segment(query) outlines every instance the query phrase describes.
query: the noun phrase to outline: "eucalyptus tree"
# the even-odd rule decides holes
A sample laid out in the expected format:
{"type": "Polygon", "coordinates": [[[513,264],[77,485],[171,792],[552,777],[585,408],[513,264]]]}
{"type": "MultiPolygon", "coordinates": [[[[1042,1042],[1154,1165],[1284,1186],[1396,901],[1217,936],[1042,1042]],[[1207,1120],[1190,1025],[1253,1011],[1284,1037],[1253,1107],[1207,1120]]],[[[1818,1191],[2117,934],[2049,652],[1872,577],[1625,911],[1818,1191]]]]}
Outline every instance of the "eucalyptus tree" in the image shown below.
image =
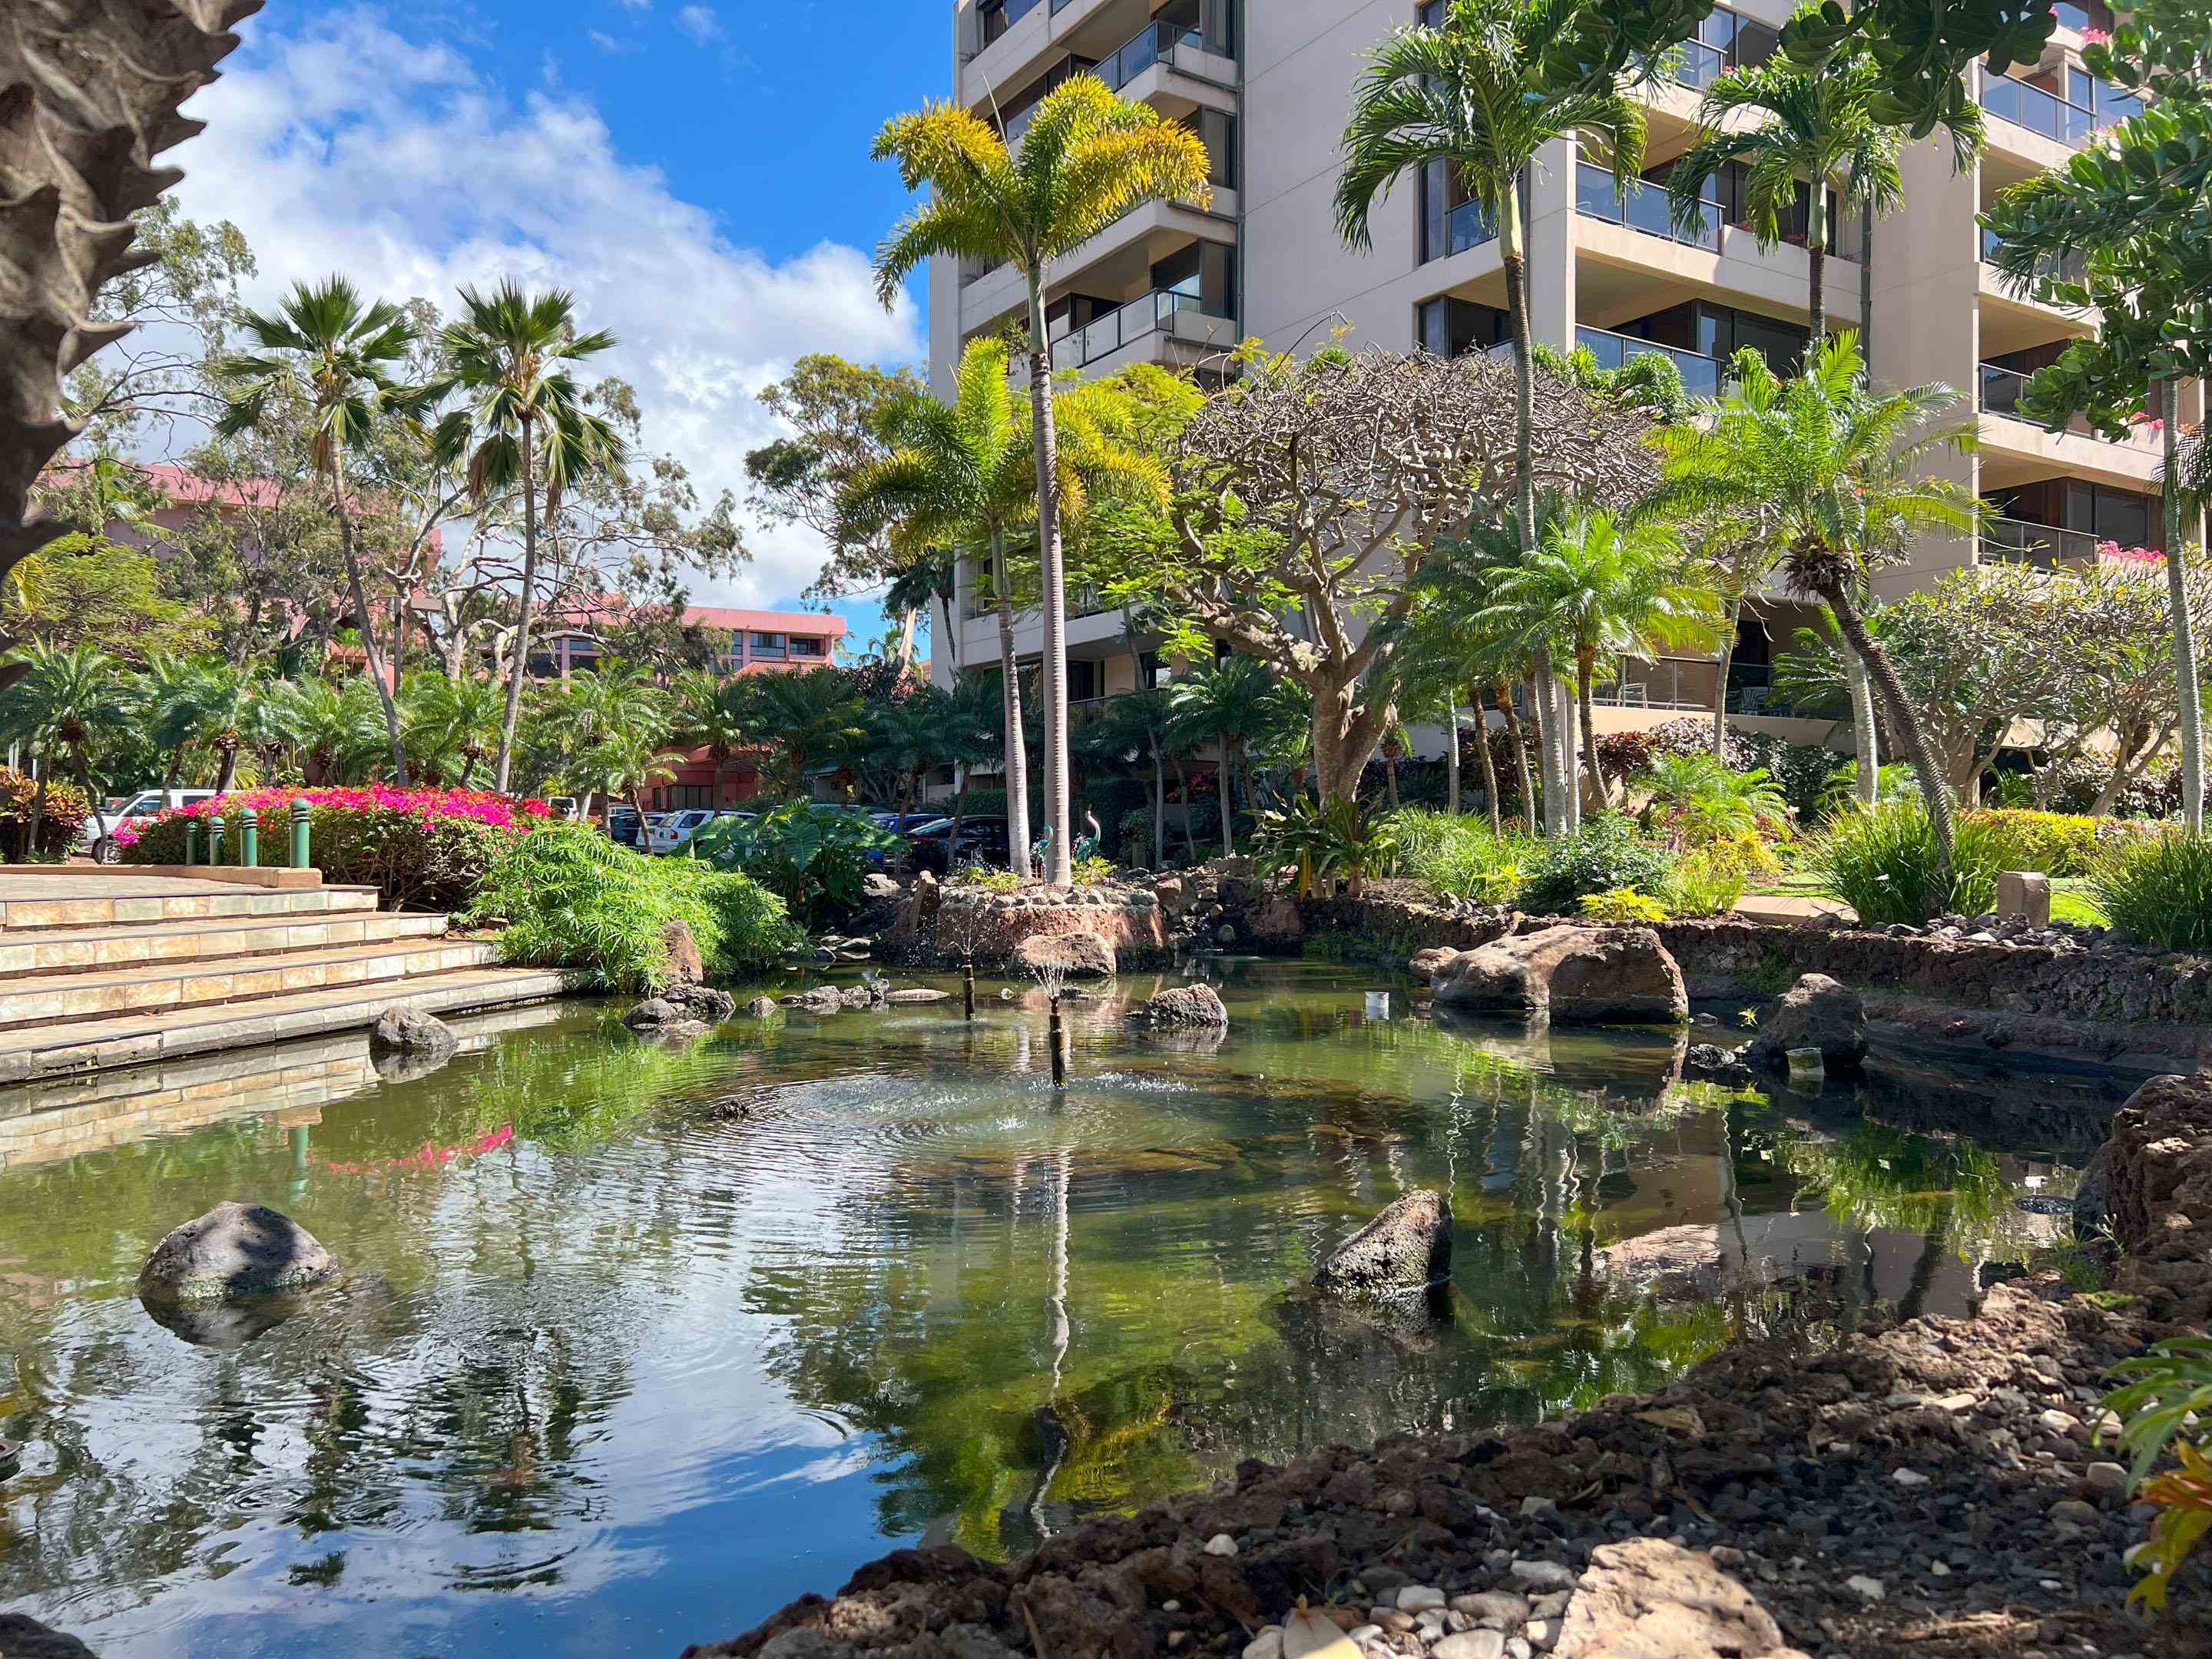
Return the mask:
{"type": "Polygon", "coordinates": [[[908,275],[931,257],[1013,266],[1024,281],[1027,301],[1027,351],[1043,629],[1044,802],[1049,839],[1046,879],[1057,887],[1070,883],[1071,845],[1065,590],[1059,486],[1060,479],[1044,293],[1052,264],[1140,205],[1169,199],[1203,207],[1210,199],[1208,154],[1198,135],[1147,105],[1118,97],[1094,76],[1078,74],[1033,105],[1024,133],[1012,149],[994,127],[952,103],[934,103],[888,123],[874,143],[875,157],[896,161],[907,189],[931,193],[886,236],[875,258],[878,294],[887,308],[895,303],[908,275]]]}
{"type": "Polygon", "coordinates": [[[523,688],[528,676],[532,625],[537,597],[541,536],[565,494],[596,473],[620,473],[628,447],[612,422],[593,410],[569,367],[603,354],[617,343],[611,332],[579,330],[573,295],[562,289],[529,294],[510,280],[488,295],[465,287],[459,293],[461,313],[439,337],[452,367],[450,379],[431,389],[440,398],[457,392],[466,404],[447,412],[436,428],[437,448],[449,458],[465,456],[471,498],[479,503],[520,488],[524,550],[517,599],[517,629],[509,653],[507,698],[495,769],[495,787],[507,788],[523,688]]]}
{"type": "MultiPolygon", "coordinates": [[[[1536,371],[1520,181],[1545,145],[1573,136],[1612,165],[1620,191],[1641,169],[1647,137],[1644,108],[1627,94],[1626,76],[1599,71],[1562,82],[1558,47],[1576,25],[1583,0],[1449,0],[1438,25],[1401,27],[1376,48],[1357,87],[1341,143],[1342,165],[1334,204],[1340,234],[1355,249],[1370,248],[1372,210],[1402,175],[1437,163],[1449,169],[1495,228],[1500,246],[1516,380],[1514,513],[1523,551],[1537,544],[1536,371]]],[[[1547,722],[1545,763],[1547,779],[1566,780],[1571,767],[1547,722]]],[[[1540,646],[1537,667],[1547,686],[1553,678],[1548,653],[1540,646]]],[[[1565,790],[1546,790],[1547,811],[1565,790]]]]}
{"type": "Polygon", "coordinates": [[[1824,342],[1804,374],[1784,383],[1754,350],[1740,351],[1729,367],[1735,387],[1729,398],[1705,405],[1703,419],[1666,428],[1660,436],[1665,469],[1678,501],[1692,508],[1732,513],[1762,501],[1773,515],[1780,576],[1790,589],[1825,602],[1851,652],[1863,665],[1916,772],[1938,841],[1941,872],[1948,876],[1954,856],[1952,804],[1932,748],[1892,660],[1867,627],[1858,598],[1870,572],[1906,558],[1917,537],[1926,532],[1969,532],[1978,521],[1980,504],[1970,489],[1928,473],[1941,452],[1973,447],[1972,426],[1936,424],[1957,395],[1938,383],[1890,392],[1870,389],[1851,331],[1824,342]]]}
{"type": "Polygon", "coordinates": [[[355,627],[380,701],[396,783],[406,784],[408,771],[394,682],[382,653],[367,593],[356,534],[355,488],[348,479],[347,456],[366,453],[388,425],[405,417],[425,394],[395,383],[391,368],[405,362],[416,337],[401,308],[387,301],[367,302],[347,278],[334,275],[318,284],[299,283],[272,313],[246,313],[241,327],[258,349],[225,356],[214,365],[215,376],[228,391],[228,408],[216,427],[220,435],[234,436],[263,425],[278,402],[297,398],[305,404],[312,464],[331,492],[355,627]]]}

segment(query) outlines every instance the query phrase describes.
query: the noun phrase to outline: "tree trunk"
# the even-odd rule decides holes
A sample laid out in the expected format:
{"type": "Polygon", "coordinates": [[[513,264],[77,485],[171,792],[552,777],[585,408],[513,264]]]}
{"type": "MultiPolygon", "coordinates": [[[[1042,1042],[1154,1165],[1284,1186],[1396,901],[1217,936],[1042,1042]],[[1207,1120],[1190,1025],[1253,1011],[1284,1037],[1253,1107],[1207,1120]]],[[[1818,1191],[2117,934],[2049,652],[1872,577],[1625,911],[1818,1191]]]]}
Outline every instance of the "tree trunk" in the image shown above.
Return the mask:
{"type": "Polygon", "coordinates": [[[1848,646],[1860,656],[1887,711],[1896,736],[1915,768],[1938,845],[1937,884],[1947,884],[1953,870],[1955,848],[1951,809],[1945,781],[1889,656],[1867,630],[1846,587],[1839,584],[1822,596],[1834,611],[1848,646]]]}
{"type": "Polygon", "coordinates": [[[1224,857],[1233,857],[1235,853],[1233,833],[1233,765],[1235,751],[1231,743],[1224,739],[1221,744],[1222,757],[1219,777],[1219,797],[1224,857]]]}
{"type": "Polygon", "coordinates": [[[2201,699],[2197,650],[2187,591],[2186,530],[2179,475],[2179,382],[2170,379],[2161,383],[2160,403],[2164,455],[2161,472],[2167,581],[2172,625],[2172,643],[2182,764],[2182,815],[2185,830],[2193,836],[2203,829],[2204,781],[2201,699]]]}
{"type": "Polygon", "coordinates": [[[189,739],[178,743],[172,750],[163,783],[162,806],[166,808],[173,804],[171,799],[177,788],[185,764],[189,739]]]}
{"type": "Polygon", "coordinates": [[[43,829],[48,795],[50,766],[34,761],[38,773],[22,854],[22,862],[28,863],[34,861],[39,848],[39,840],[43,829]]]}
{"type": "Polygon", "coordinates": [[[1383,754],[1386,781],[1386,797],[1393,811],[1398,810],[1401,805],[1397,776],[1397,761],[1394,753],[1386,746],[1383,754]]]}
{"type": "Polygon", "coordinates": [[[1449,814],[1455,818],[1462,813],[1460,742],[1455,693],[1448,690],[1446,693],[1447,731],[1447,769],[1448,808],[1449,814]]]}
{"type": "Polygon", "coordinates": [[[1164,842],[1165,784],[1162,750],[1156,732],[1151,741],[1153,776],[1151,861],[1154,868],[1164,867],[1167,855],[1164,842]]]}
{"type": "Polygon", "coordinates": [[[1034,430],[1043,623],[1043,672],[1045,778],[1043,808],[1049,837],[1044,879],[1054,888],[1072,885],[1068,704],[1066,696],[1066,596],[1057,495],[1057,455],[1041,261],[1031,260],[1029,272],[1030,393],[1034,430]]]}
{"type": "Polygon", "coordinates": [[[1593,690],[1595,648],[1584,647],[1577,650],[1577,700],[1584,762],[1591,785],[1593,803],[1600,811],[1611,805],[1607,783],[1604,776],[1595,732],[1593,690]]]}
{"type": "Polygon", "coordinates": [[[1188,775],[1179,750],[1170,757],[1176,777],[1177,796],[1184,814],[1183,823],[1187,864],[1194,866],[1200,861],[1194,832],[1191,820],[1191,803],[1188,775]]]}
{"type": "Polygon", "coordinates": [[[1540,649],[1534,653],[1534,672],[1527,684],[1531,718],[1535,723],[1538,785],[1541,793],[1541,820],[1540,827],[1534,799],[1530,806],[1531,832],[1549,837],[1559,833],[1556,737],[1551,693],[1553,679],[1549,671],[1548,653],[1540,649]]]}
{"type": "Polygon", "coordinates": [[[1026,881],[1032,873],[1030,854],[1026,763],[1021,696],[1013,642],[1013,615],[1003,533],[994,531],[992,541],[993,569],[1000,649],[1006,727],[1004,767],[1009,836],[1008,868],[1026,881]]]}
{"type": "Polygon", "coordinates": [[[908,606],[901,612],[901,632],[897,659],[898,667],[902,677],[912,665],[918,614],[915,609],[908,606]]]}
{"type": "Polygon", "coordinates": [[[1851,703],[1856,762],[1856,797],[1862,808],[1871,808],[1879,799],[1879,738],[1870,679],[1858,653],[1846,643],[1844,654],[1851,703]]]}
{"type": "Polygon", "coordinates": [[[1521,776],[1521,816],[1527,821],[1529,835],[1536,832],[1536,782],[1528,773],[1528,738],[1521,729],[1521,711],[1513,706],[1513,688],[1510,681],[1499,680],[1494,689],[1499,716],[1505,721],[1505,741],[1512,746],[1514,769],[1521,776]]]}
{"type": "Polygon", "coordinates": [[[521,423],[521,447],[525,505],[523,571],[515,636],[512,641],[507,700],[495,768],[495,787],[501,793],[507,793],[524,683],[528,672],[531,627],[535,596],[539,540],[538,459],[532,422],[526,417],[521,423]]]}
{"type": "Polygon", "coordinates": [[[1717,665],[1716,702],[1713,715],[1712,749],[1715,758],[1726,762],[1728,684],[1734,649],[1740,627],[1743,599],[1740,593],[1731,597],[1717,665]]]}
{"type": "Polygon", "coordinates": [[[1488,799],[1490,823],[1493,839],[1502,836],[1502,807],[1499,781],[1490,741],[1481,688],[1476,684],[1470,684],[1469,692],[1474,721],[1478,750],[1488,799]]]}
{"type": "Polygon", "coordinates": [[[947,840],[947,880],[953,875],[952,861],[958,848],[963,822],[971,769],[966,763],[956,763],[956,792],[951,824],[947,840]]]}
{"type": "Polygon", "coordinates": [[[228,793],[234,776],[238,752],[236,747],[229,746],[223,749],[215,787],[217,795],[228,793]]]}
{"type": "Polygon", "coordinates": [[[344,472],[343,448],[332,438],[329,473],[334,493],[335,511],[340,533],[342,552],[356,627],[362,646],[368,674],[376,687],[387,732],[396,786],[406,787],[408,776],[400,724],[392,687],[386,680],[382,656],[367,601],[355,544],[344,472]]]}

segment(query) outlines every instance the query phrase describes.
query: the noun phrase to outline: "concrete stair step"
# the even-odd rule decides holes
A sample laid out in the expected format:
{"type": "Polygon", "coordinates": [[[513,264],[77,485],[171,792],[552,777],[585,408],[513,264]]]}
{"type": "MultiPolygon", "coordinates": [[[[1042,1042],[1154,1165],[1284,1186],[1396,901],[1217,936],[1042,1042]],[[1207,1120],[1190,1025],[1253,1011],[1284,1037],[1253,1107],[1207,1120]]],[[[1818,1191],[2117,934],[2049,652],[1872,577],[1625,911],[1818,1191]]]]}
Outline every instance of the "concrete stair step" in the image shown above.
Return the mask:
{"type": "MultiPolygon", "coordinates": [[[[363,886],[268,888],[227,883],[174,880],[136,884],[124,876],[92,878],[116,892],[75,892],[66,895],[0,897],[0,932],[13,933],[239,918],[374,912],[379,901],[377,889],[363,886]]],[[[20,880],[10,884],[10,894],[32,885],[20,880]]]]}
{"type": "Polygon", "coordinates": [[[223,1004],[236,1004],[331,988],[359,1000],[382,983],[495,963],[498,947],[488,939],[408,939],[204,962],[181,962],[24,977],[0,983],[0,1043],[21,1036],[34,1040],[52,1036],[41,1027],[223,1004]]]}
{"type": "Polygon", "coordinates": [[[237,915],[100,927],[34,928],[14,933],[0,930],[0,990],[9,978],[30,975],[68,975],[136,965],[200,962],[442,937],[450,930],[449,919],[442,915],[390,913],[350,907],[337,910],[299,911],[268,915],[237,915]]]}
{"type": "Polygon", "coordinates": [[[360,982],[292,991],[243,1002],[112,1014],[102,1018],[0,1030],[0,1085],[106,1067],[142,1065],[188,1055],[366,1029],[386,1007],[400,1005],[441,1015],[544,1000],[581,987],[581,976],[560,970],[482,966],[457,968],[408,977],[368,995],[360,982]]]}

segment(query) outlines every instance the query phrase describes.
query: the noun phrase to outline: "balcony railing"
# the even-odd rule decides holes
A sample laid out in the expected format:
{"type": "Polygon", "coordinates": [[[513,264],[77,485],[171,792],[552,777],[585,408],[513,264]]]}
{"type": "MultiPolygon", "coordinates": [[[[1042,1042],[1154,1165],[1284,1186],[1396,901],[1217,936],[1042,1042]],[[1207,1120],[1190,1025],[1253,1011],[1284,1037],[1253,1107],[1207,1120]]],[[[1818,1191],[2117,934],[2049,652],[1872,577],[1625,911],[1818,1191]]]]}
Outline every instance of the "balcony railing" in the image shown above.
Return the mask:
{"type": "Polygon", "coordinates": [[[1613,171],[1579,162],[1577,168],[1577,209],[1581,214],[1628,227],[1687,246],[1717,252],[1720,244],[1720,228],[1724,215],[1717,200],[1701,199],[1702,229],[1677,229],[1672,222],[1667,191],[1641,179],[1632,180],[1626,198],[1617,194],[1613,171]]]}
{"type": "Polygon", "coordinates": [[[2022,420],[2033,418],[2021,413],[2018,406],[2029,376],[2022,372],[1986,362],[1978,365],[1979,406],[1984,411],[2022,420]]]}
{"type": "Polygon", "coordinates": [[[1596,328],[1578,325],[1576,331],[1576,345],[1589,349],[1601,369],[1619,369],[1638,356],[1656,354],[1673,361],[1680,373],[1686,392],[1695,397],[1717,397],[1720,389],[1722,365],[1717,360],[1708,356],[1596,328]]]}
{"type": "MultiPolygon", "coordinates": [[[[2086,271],[2086,256],[2080,250],[2070,250],[2063,253],[2046,253],[2039,258],[2035,269],[2037,282],[2081,281],[2086,271]]],[[[1996,264],[2003,240],[1993,230],[1984,228],[1982,233],[1982,259],[1987,263],[1996,264]]]]}
{"type": "Polygon", "coordinates": [[[1496,240],[1497,227],[1479,200],[1469,200],[1445,211],[1442,219],[1443,247],[1431,250],[1428,257],[1432,259],[1449,257],[1496,240]]]}
{"type": "MultiPolygon", "coordinates": [[[[1105,600],[1096,587],[1079,585],[1066,588],[1066,615],[1072,619],[1101,614],[1117,608],[1105,600]]],[[[973,619],[996,615],[997,599],[988,578],[979,578],[975,585],[970,587],[964,609],[967,618],[973,619]]],[[[1018,602],[1014,608],[1017,621],[1037,606],[1034,599],[1025,602],[1018,602]]]]}
{"type": "Polygon", "coordinates": [[[1091,71],[1117,92],[1148,68],[1162,61],[1171,64],[1179,48],[1204,49],[1204,36],[1201,28],[1166,23],[1152,23],[1095,66],[1091,71]]]}
{"type": "Polygon", "coordinates": [[[1712,659],[1664,657],[1654,660],[1620,659],[1613,684],[1593,692],[1593,702],[1613,707],[1711,710],[1717,678],[1717,663],[1712,659]]]}
{"type": "Polygon", "coordinates": [[[1193,344],[1224,344],[1235,331],[1235,320],[1209,309],[1199,296],[1162,289],[1135,299],[1054,343],[1053,367],[1060,371],[1077,369],[1110,355],[1134,341],[1164,330],[1175,337],[1188,339],[1194,333],[1200,337],[1193,344]]]}
{"type": "Polygon", "coordinates": [[[2046,526],[2004,517],[1986,519],[1978,536],[1979,556],[1983,560],[2025,564],[2041,568],[2058,568],[2098,562],[2099,538],[2091,532],[2046,526]]]}
{"type": "Polygon", "coordinates": [[[2140,101],[2131,95],[2110,88],[2100,88],[2097,109],[2091,109],[2012,76],[1984,73],[1978,100],[1985,110],[2022,127],[2076,149],[2085,144],[2097,131],[2140,112],[2140,101]]]}

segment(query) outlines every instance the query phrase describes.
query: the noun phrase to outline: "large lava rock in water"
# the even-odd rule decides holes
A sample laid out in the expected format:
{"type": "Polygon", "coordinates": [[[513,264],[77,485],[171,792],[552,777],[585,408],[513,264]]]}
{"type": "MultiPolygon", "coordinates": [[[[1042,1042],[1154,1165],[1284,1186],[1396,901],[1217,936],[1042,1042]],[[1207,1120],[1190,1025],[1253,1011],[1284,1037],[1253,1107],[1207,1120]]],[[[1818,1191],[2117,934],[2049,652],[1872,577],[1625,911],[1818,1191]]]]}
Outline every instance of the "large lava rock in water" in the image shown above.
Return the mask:
{"type": "Polygon", "coordinates": [[[1805,973],[1763,1018],[1747,1058],[1773,1067],[1786,1065],[1789,1050],[1808,1048],[1820,1049],[1826,1069],[1845,1074],[1857,1070],[1868,1050],[1867,1019],[1861,995],[1826,975],[1805,973]]]}
{"type": "Polygon", "coordinates": [[[1149,998],[1138,1011],[1138,1018],[1158,1030],[1198,1030],[1226,1029],[1230,1016],[1218,994],[1210,984],[1200,983],[1164,990],[1149,998]]]}
{"type": "Polygon", "coordinates": [[[0,1613],[0,1659],[98,1659],[91,1649],[75,1638],[52,1629],[21,1613],[0,1613]]]}
{"type": "Polygon", "coordinates": [[[1012,954],[1012,969],[1035,976],[1055,969],[1067,978],[1111,978],[1116,973],[1117,959],[1114,947],[1103,936],[1088,930],[1060,933],[1032,933],[1019,940],[1012,954]]]}
{"type": "Polygon", "coordinates": [[[266,1206],[228,1201],[173,1231],[159,1243],[143,1270],[138,1283],[142,1294],[191,1302],[270,1295],[301,1289],[331,1276],[337,1264],[321,1243],[285,1216],[266,1206]]]}
{"type": "Polygon", "coordinates": [[[1629,927],[1591,927],[1565,924],[1493,941],[1431,967],[1431,984],[1438,1005],[1468,1012],[1546,1013],[1555,1023],[1680,1023],[1687,1019],[1687,992],[1679,966],[1651,928],[1629,927]]]}
{"type": "Polygon", "coordinates": [[[1326,1293],[1358,1296],[1395,1296],[1416,1294],[1450,1279],[1452,1213],[1443,1194],[1423,1188],[1396,1200],[1328,1257],[1315,1273],[1314,1284],[1326,1293]]]}

